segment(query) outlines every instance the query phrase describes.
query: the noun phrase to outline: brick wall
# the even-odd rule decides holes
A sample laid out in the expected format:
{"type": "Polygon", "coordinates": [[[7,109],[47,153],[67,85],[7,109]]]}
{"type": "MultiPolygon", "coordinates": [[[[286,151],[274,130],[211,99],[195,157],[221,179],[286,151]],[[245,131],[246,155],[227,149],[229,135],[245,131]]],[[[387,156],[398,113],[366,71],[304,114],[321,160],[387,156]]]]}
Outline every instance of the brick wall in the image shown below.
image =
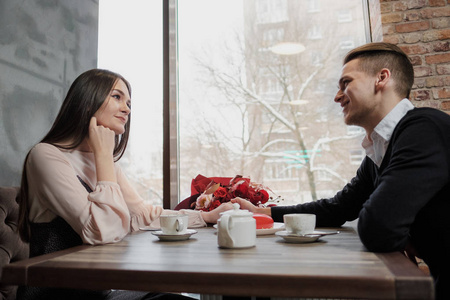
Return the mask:
{"type": "Polygon", "coordinates": [[[382,40],[400,46],[411,58],[415,71],[415,82],[411,96],[414,105],[418,107],[424,106],[437,108],[450,113],[450,0],[405,0],[401,1],[379,0],[369,0],[369,6],[373,41],[380,41],[381,37],[377,30],[380,20],[376,16],[378,10],[381,14],[382,40]]]}
{"type": "MultiPolygon", "coordinates": [[[[409,56],[413,64],[415,73],[415,82],[410,97],[414,105],[418,107],[432,107],[440,109],[450,114],[450,0],[407,0],[401,1],[379,0],[369,0],[369,9],[371,22],[381,22],[382,36],[375,30],[378,24],[371,24],[372,36],[372,41],[383,41],[399,45],[409,56]],[[371,15],[377,13],[378,10],[381,16],[380,20],[371,15]]],[[[421,259],[417,259],[420,269],[429,274],[429,268],[421,259]]]]}

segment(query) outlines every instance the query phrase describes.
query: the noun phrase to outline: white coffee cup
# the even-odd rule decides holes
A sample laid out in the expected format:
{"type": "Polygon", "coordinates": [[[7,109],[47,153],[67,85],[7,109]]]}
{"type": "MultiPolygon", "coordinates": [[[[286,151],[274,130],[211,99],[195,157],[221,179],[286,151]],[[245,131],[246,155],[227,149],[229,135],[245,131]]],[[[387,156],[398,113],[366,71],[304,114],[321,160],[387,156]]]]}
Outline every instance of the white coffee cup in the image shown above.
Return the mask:
{"type": "Polygon", "coordinates": [[[315,228],[316,220],[316,215],[312,214],[307,214],[302,213],[298,214],[287,214],[283,216],[284,220],[285,228],[288,233],[302,235],[309,234],[313,232],[315,228]]]}
{"type": "Polygon", "coordinates": [[[160,224],[163,234],[173,235],[184,234],[187,232],[188,220],[188,215],[177,215],[173,214],[171,215],[161,215],[160,218],[160,224]]]}

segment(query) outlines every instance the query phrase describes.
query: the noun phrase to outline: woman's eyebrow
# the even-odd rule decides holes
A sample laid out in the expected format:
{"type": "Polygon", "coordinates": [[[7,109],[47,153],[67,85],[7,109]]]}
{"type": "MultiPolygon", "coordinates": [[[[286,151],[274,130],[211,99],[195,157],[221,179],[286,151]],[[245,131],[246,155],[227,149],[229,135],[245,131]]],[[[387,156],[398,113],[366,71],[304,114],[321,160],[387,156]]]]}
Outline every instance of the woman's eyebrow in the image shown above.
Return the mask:
{"type": "Polygon", "coordinates": [[[123,91],[119,89],[113,89],[112,92],[117,92],[121,94],[121,95],[125,95],[123,91]]]}

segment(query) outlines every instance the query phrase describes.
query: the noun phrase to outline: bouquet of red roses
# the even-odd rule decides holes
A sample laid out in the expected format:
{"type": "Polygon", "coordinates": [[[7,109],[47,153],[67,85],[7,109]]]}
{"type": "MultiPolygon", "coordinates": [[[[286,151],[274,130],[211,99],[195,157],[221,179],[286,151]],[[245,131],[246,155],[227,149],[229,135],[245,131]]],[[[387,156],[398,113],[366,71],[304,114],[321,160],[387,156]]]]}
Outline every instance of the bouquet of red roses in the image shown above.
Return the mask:
{"type": "Polygon", "coordinates": [[[195,203],[195,209],[197,210],[210,211],[216,208],[225,202],[228,202],[232,199],[238,197],[243,198],[248,200],[256,206],[266,203],[269,199],[269,195],[266,189],[263,185],[251,182],[249,178],[243,178],[240,174],[231,179],[218,177],[208,178],[198,175],[195,182],[193,179],[192,189],[201,192],[195,203]],[[207,180],[209,183],[205,184],[207,180]]]}

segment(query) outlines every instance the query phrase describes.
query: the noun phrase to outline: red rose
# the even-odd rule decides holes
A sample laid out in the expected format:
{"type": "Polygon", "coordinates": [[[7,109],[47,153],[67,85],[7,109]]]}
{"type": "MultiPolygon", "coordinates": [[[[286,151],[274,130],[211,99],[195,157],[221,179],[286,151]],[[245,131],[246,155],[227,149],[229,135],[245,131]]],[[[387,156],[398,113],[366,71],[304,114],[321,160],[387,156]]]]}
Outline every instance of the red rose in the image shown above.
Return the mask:
{"type": "Polygon", "coordinates": [[[215,199],[220,200],[222,202],[226,201],[227,199],[228,194],[227,189],[223,187],[219,187],[213,194],[215,199]]]}
{"type": "Polygon", "coordinates": [[[243,180],[240,181],[234,185],[232,189],[234,198],[235,197],[239,197],[243,198],[248,199],[249,195],[249,185],[247,181],[243,180]]]}
{"type": "Polygon", "coordinates": [[[218,207],[222,204],[220,201],[221,200],[216,200],[212,201],[210,206],[209,209],[210,211],[213,210],[218,207]]]}
{"type": "Polygon", "coordinates": [[[191,187],[192,191],[198,191],[199,188],[204,190],[202,193],[209,196],[208,201],[202,204],[198,200],[194,203],[197,210],[211,211],[218,207],[223,203],[230,201],[233,198],[238,197],[249,200],[252,204],[256,205],[265,204],[269,199],[268,188],[260,184],[256,184],[250,181],[250,178],[245,178],[241,175],[237,175],[233,178],[225,177],[217,177],[207,178],[199,174],[192,182],[191,187]]]}
{"type": "Polygon", "coordinates": [[[254,205],[263,204],[267,202],[269,198],[269,194],[263,189],[261,189],[256,191],[254,189],[250,194],[250,199],[249,199],[254,205]]]}

